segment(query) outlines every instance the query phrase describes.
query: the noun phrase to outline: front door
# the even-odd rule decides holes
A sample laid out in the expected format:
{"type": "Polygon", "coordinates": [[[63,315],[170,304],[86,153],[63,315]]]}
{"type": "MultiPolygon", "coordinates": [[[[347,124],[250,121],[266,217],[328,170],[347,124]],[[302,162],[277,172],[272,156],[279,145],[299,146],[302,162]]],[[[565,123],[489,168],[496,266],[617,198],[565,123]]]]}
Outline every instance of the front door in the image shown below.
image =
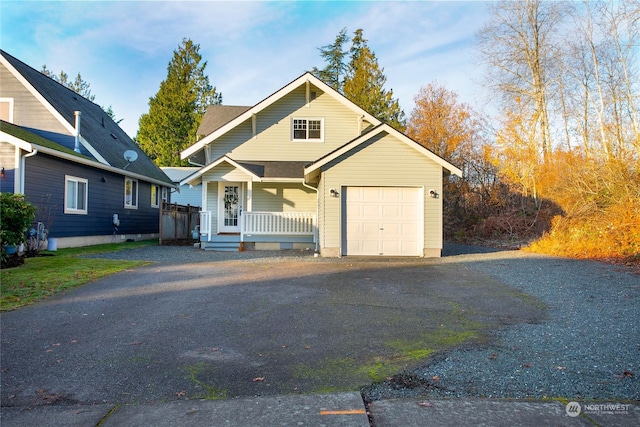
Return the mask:
{"type": "Polygon", "coordinates": [[[242,183],[226,182],[219,182],[218,201],[219,211],[218,220],[218,231],[221,233],[240,233],[240,216],[242,209],[242,183]]]}

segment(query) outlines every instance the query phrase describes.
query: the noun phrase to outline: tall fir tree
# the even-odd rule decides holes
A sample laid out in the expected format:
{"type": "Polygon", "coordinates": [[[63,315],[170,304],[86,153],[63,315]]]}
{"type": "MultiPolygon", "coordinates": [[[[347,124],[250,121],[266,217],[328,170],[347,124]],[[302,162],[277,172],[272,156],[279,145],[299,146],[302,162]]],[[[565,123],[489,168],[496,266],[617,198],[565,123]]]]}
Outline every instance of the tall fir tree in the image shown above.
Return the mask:
{"type": "Polygon", "coordinates": [[[348,37],[347,29],[343,28],[336,37],[334,43],[319,48],[321,57],[325,60],[326,66],[321,69],[314,67],[311,72],[320,79],[362,108],[379,119],[402,131],[406,129],[405,115],[400,107],[398,99],[393,99],[393,90],[386,90],[384,86],[387,80],[383,69],[379,65],[375,54],[369,47],[361,29],[356,30],[352,39],[348,37]],[[349,52],[344,49],[347,42],[352,42],[349,52]]]}
{"type": "MultiPolygon", "coordinates": [[[[79,72],[74,80],[69,80],[68,74],[62,70],[61,70],[59,74],[55,74],[49,70],[45,63],[40,71],[41,73],[54,80],[77,93],[92,102],[95,102],[95,95],[91,93],[90,84],[82,78],[81,74],[79,72]]],[[[121,123],[124,119],[117,119],[111,105],[107,107],[101,107],[110,118],[117,124],[121,123]]]]}
{"type": "Polygon", "coordinates": [[[49,70],[45,63],[40,71],[41,73],[54,80],[77,93],[92,102],[95,100],[95,95],[92,94],[90,88],[90,84],[83,79],[79,72],[74,80],[69,80],[69,77],[67,73],[61,70],[59,75],[55,74],[49,70]]]}
{"type": "Polygon", "coordinates": [[[141,149],[159,166],[182,166],[188,163],[180,160],[180,152],[189,145],[195,142],[197,129],[208,106],[222,104],[222,95],[209,83],[209,79],[205,72],[207,61],[202,62],[202,58],[199,52],[200,46],[189,39],[184,38],[179,48],[173,52],[173,57],[167,68],[167,77],[161,83],[157,94],[149,100],[149,112],[141,116],[139,120],[139,127],[136,140],[141,149]]]}
{"type": "Polygon", "coordinates": [[[401,109],[398,100],[393,98],[393,90],[383,89],[387,79],[384,73],[384,69],[379,66],[375,53],[369,47],[366,40],[363,36],[363,30],[359,29],[354,32],[350,54],[350,61],[347,67],[347,72],[343,87],[344,95],[353,102],[380,120],[401,131],[405,130],[405,124],[404,113],[401,109]]]}
{"type": "Polygon", "coordinates": [[[333,44],[326,45],[319,48],[320,54],[327,64],[323,69],[313,68],[312,73],[321,80],[333,88],[341,93],[343,92],[344,79],[347,69],[345,62],[345,58],[349,52],[344,47],[349,41],[349,37],[347,33],[347,29],[343,28],[338,34],[333,44]]]}

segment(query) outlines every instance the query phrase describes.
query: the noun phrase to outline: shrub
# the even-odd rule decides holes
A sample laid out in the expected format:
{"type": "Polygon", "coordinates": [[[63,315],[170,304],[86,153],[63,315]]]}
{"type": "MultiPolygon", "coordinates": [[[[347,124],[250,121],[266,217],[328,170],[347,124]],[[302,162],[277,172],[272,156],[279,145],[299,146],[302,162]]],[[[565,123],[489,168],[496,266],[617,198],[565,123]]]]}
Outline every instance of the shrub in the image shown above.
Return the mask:
{"type": "Polygon", "coordinates": [[[8,257],[7,250],[7,246],[12,246],[16,247],[25,241],[26,232],[31,225],[35,217],[36,208],[25,200],[25,196],[21,194],[4,193],[0,193],[0,240],[2,263],[4,264],[8,257]]]}

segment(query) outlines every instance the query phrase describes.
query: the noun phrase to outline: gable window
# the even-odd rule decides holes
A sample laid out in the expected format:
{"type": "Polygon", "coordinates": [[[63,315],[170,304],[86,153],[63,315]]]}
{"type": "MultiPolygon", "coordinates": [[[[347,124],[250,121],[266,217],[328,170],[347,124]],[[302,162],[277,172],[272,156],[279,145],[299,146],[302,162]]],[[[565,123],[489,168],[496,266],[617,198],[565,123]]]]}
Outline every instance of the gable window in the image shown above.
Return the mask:
{"type": "Polygon", "coordinates": [[[292,120],[292,141],[323,141],[323,137],[324,119],[294,118],[292,120]]]}
{"type": "Polygon", "coordinates": [[[159,207],[160,203],[160,197],[161,193],[160,190],[160,186],[156,185],[151,185],[151,207],[159,207]]]}
{"type": "Polygon", "coordinates": [[[125,178],[125,200],[124,207],[126,208],[137,209],[138,205],[138,181],[130,178],[125,178]]]}
{"type": "Polygon", "coordinates": [[[88,180],[71,176],[65,176],[65,195],[64,214],[87,214],[88,188],[88,180]]]}

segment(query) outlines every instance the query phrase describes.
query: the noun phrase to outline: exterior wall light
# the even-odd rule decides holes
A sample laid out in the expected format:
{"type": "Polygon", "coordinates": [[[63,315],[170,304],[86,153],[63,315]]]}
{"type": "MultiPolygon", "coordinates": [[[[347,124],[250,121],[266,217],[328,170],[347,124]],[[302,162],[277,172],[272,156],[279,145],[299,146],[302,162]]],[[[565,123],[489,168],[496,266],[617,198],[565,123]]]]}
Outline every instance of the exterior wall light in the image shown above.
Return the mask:
{"type": "Polygon", "coordinates": [[[333,188],[331,190],[330,188],[330,193],[331,197],[338,197],[339,194],[337,190],[333,188]]]}
{"type": "Polygon", "coordinates": [[[429,193],[430,197],[435,199],[439,198],[439,194],[434,190],[433,189],[429,190],[429,193]]]}

